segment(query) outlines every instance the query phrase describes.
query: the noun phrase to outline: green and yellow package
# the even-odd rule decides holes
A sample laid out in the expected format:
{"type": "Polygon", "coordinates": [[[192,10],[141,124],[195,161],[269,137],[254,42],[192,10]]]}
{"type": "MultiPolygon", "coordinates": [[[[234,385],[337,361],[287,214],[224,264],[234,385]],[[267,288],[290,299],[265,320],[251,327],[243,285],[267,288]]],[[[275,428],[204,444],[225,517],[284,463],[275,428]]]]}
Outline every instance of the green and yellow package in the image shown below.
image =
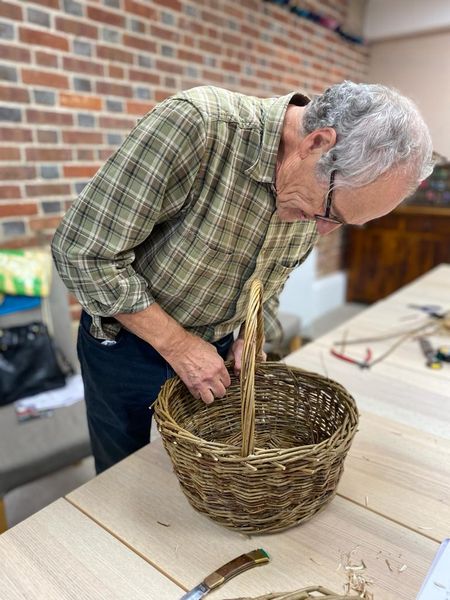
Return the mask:
{"type": "Polygon", "coordinates": [[[0,249],[0,294],[31,296],[32,297],[44,297],[49,296],[51,276],[51,257],[50,252],[40,249],[21,249],[17,250],[9,249],[0,249]]]}

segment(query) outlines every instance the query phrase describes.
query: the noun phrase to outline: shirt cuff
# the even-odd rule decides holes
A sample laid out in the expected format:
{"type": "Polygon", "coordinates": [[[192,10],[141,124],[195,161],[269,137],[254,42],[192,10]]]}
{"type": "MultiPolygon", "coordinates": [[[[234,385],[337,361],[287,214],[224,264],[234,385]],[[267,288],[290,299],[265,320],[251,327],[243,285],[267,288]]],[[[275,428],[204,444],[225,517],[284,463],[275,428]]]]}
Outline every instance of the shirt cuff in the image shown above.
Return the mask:
{"type": "Polygon", "coordinates": [[[122,326],[113,316],[122,313],[137,313],[157,302],[150,292],[146,281],[129,267],[123,271],[117,281],[108,282],[107,290],[103,293],[101,286],[97,286],[95,293],[89,294],[85,287],[82,294],[78,294],[78,299],[85,310],[92,318],[91,333],[94,337],[102,339],[114,339],[122,326]],[[126,273],[130,269],[130,274],[126,273]]]}

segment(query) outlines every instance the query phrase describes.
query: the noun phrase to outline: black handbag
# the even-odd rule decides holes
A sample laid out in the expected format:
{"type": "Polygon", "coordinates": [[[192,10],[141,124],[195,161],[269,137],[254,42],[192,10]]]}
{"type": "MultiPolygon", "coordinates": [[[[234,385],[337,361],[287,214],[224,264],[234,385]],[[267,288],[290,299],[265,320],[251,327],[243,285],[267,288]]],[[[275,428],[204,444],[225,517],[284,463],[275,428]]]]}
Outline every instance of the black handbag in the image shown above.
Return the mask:
{"type": "Polygon", "coordinates": [[[0,406],[8,404],[22,398],[42,392],[59,388],[65,386],[68,362],[64,365],[66,373],[58,361],[56,351],[52,340],[44,323],[40,322],[33,322],[28,324],[0,329],[0,406]]]}

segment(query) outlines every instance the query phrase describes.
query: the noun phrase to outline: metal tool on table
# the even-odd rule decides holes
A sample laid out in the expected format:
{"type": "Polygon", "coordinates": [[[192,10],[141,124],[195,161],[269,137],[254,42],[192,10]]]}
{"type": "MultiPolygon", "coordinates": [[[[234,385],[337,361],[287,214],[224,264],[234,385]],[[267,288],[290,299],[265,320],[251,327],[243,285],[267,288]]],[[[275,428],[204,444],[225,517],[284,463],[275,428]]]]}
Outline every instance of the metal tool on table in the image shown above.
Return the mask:
{"type": "Polygon", "coordinates": [[[183,595],[180,600],[199,600],[211,591],[217,588],[236,576],[255,566],[267,564],[270,560],[268,553],[263,549],[257,549],[242,555],[225,564],[207,577],[199,584],[190,591],[183,595]]]}
{"type": "Polygon", "coordinates": [[[412,304],[408,304],[408,307],[411,308],[423,311],[431,317],[439,319],[443,319],[446,314],[444,310],[443,312],[442,306],[438,305],[428,305],[412,304]]]}
{"type": "Polygon", "coordinates": [[[448,346],[442,346],[437,349],[436,353],[436,357],[440,360],[446,362],[450,362],[450,347],[448,346]]]}
{"type": "Polygon", "coordinates": [[[339,359],[356,365],[363,369],[369,368],[371,365],[372,351],[367,347],[365,358],[361,361],[342,353],[335,350],[336,349],[331,349],[330,352],[332,355],[339,359]]]}
{"type": "Polygon", "coordinates": [[[436,353],[428,339],[422,336],[419,336],[418,340],[421,347],[422,351],[426,358],[426,366],[433,369],[442,369],[442,361],[437,357],[436,353]]]}
{"type": "Polygon", "coordinates": [[[450,362],[450,348],[443,346],[434,351],[429,342],[425,339],[425,335],[432,335],[450,331],[450,311],[443,309],[441,305],[427,304],[408,304],[408,307],[425,312],[430,318],[421,323],[419,327],[415,327],[411,329],[384,334],[368,338],[346,339],[346,335],[342,341],[333,341],[333,345],[341,345],[340,352],[333,348],[330,351],[332,355],[339,359],[355,365],[362,369],[368,369],[385,359],[405,341],[414,338],[419,340],[423,352],[427,359],[427,367],[440,370],[443,361],[450,362]],[[343,348],[348,344],[360,344],[381,341],[397,337],[398,338],[389,348],[374,358],[371,349],[367,347],[364,359],[357,359],[345,353],[343,348]]]}

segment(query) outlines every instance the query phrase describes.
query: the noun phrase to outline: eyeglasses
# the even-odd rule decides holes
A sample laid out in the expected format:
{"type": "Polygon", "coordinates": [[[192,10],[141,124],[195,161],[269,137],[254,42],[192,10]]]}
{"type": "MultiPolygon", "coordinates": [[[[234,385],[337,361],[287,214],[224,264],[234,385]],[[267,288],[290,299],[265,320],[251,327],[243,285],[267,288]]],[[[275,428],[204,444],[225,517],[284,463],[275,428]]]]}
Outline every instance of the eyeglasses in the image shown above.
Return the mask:
{"type": "Polygon", "coordinates": [[[319,214],[314,215],[315,220],[317,220],[329,223],[337,224],[341,225],[346,223],[344,221],[335,217],[331,215],[331,208],[333,196],[334,188],[334,181],[336,173],[335,169],[331,171],[328,191],[326,197],[325,212],[323,215],[319,214]]]}

